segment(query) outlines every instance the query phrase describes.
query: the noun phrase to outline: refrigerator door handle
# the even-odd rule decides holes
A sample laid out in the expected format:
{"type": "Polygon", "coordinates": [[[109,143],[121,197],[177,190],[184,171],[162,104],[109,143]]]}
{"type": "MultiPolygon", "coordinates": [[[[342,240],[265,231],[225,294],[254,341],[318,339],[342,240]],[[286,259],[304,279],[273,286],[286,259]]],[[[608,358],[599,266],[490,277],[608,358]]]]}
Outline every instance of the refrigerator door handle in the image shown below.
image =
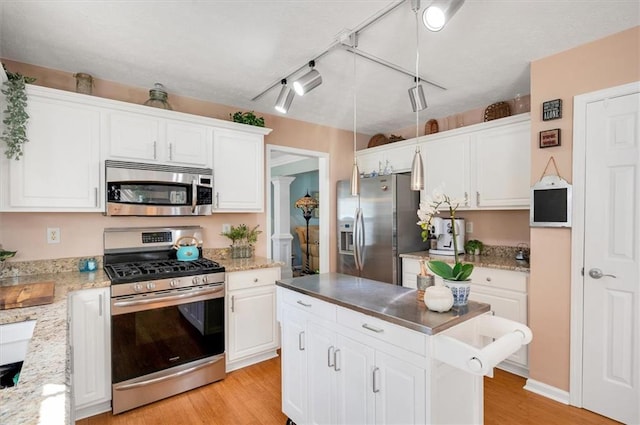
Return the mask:
{"type": "Polygon", "coordinates": [[[358,271],[361,271],[361,268],[359,260],[359,219],[360,209],[356,208],[354,220],[353,225],[353,250],[355,266],[358,271]]]}
{"type": "Polygon", "coordinates": [[[364,261],[364,248],[365,244],[364,235],[364,220],[362,211],[359,207],[356,212],[356,220],[355,227],[356,231],[354,236],[356,240],[355,241],[354,245],[356,248],[356,264],[359,271],[363,271],[364,261]]]}

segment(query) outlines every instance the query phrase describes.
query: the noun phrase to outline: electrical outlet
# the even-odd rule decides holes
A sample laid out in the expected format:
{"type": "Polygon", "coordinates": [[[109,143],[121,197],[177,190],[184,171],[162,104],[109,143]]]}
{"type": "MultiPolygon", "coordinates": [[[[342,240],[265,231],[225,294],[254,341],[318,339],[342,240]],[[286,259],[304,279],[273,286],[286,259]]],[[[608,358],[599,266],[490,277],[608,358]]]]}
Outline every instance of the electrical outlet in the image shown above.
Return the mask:
{"type": "Polygon", "coordinates": [[[48,244],[59,244],[60,242],[60,228],[47,228],[47,240],[48,244]]]}
{"type": "Polygon", "coordinates": [[[223,224],[222,227],[222,232],[225,233],[230,231],[231,225],[229,224],[223,224]]]}
{"type": "Polygon", "coordinates": [[[473,233],[473,222],[466,222],[465,228],[466,226],[465,232],[468,233],[473,233]]]}

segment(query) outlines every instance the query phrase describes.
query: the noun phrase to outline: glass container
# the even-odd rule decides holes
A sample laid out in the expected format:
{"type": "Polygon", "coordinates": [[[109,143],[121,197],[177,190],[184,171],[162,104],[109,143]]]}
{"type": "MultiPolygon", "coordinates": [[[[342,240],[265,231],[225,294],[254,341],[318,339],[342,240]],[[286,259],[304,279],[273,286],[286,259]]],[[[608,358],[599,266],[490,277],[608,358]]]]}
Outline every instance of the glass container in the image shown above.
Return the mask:
{"type": "Polygon", "coordinates": [[[149,99],[143,103],[144,105],[158,108],[172,110],[171,106],[168,102],[168,95],[166,90],[164,86],[159,83],[155,83],[153,88],[149,92],[149,99]]]}

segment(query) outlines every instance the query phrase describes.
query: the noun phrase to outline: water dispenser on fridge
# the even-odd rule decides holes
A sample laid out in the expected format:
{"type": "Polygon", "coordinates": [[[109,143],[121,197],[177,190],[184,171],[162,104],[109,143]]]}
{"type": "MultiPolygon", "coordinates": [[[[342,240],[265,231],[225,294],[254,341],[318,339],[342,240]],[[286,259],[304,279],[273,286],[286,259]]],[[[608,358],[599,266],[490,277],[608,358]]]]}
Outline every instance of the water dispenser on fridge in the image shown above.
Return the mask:
{"type": "Polygon", "coordinates": [[[353,226],[349,223],[344,224],[339,224],[339,254],[353,254],[354,247],[353,246],[353,226]]]}

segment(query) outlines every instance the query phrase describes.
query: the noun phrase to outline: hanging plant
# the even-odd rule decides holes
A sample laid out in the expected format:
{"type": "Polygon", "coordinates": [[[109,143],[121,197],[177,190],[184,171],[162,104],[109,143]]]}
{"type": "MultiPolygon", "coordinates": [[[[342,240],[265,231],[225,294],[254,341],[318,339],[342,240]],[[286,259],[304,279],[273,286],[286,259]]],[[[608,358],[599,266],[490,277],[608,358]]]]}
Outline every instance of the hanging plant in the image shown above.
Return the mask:
{"type": "Polygon", "coordinates": [[[3,121],[4,127],[0,140],[6,143],[6,147],[5,154],[7,158],[19,160],[23,153],[23,144],[28,141],[26,133],[27,124],[29,116],[26,111],[27,101],[26,88],[26,84],[35,82],[35,78],[30,77],[26,77],[18,73],[14,73],[7,71],[3,64],[8,80],[4,82],[1,91],[6,97],[7,107],[4,112],[4,117],[3,121]]]}

